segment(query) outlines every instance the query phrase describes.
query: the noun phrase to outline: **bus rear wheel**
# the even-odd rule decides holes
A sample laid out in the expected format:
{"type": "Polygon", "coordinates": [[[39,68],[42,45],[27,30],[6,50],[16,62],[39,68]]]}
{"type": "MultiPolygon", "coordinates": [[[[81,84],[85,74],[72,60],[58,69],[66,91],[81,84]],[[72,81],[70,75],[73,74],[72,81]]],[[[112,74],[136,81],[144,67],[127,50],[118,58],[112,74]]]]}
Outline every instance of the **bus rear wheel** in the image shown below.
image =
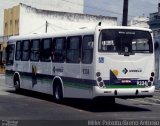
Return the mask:
{"type": "Polygon", "coordinates": [[[54,88],[54,98],[56,102],[61,103],[63,99],[63,95],[62,86],[60,84],[56,84],[54,88]]]}
{"type": "Polygon", "coordinates": [[[18,93],[20,90],[20,83],[19,79],[15,79],[14,82],[14,87],[16,92],[18,93]]]}

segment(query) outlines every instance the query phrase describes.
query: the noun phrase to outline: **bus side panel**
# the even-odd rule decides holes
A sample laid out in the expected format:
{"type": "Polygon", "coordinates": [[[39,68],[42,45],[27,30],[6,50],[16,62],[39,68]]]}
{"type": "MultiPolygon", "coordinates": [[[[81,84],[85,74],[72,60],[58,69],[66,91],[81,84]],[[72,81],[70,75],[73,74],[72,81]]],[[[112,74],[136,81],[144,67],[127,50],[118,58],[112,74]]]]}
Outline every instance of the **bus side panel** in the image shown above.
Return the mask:
{"type": "Polygon", "coordinates": [[[27,61],[15,61],[14,65],[15,69],[15,71],[19,73],[20,75],[20,82],[21,80],[20,84],[20,88],[27,89],[31,89],[31,81],[29,79],[29,73],[28,75],[29,69],[29,62],[27,61]]]}
{"type": "Polygon", "coordinates": [[[55,74],[57,75],[61,75],[62,77],[64,89],[64,97],[73,98],[91,98],[92,96],[92,85],[88,83],[87,83],[83,80],[91,80],[92,78],[92,73],[94,72],[91,72],[92,71],[92,68],[87,67],[86,69],[86,67],[82,67],[82,64],[63,64],[63,66],[59,66],[54,64],[53,63],[53,67],[55,65],[56,69],[55,67],[55,74]],[[57,68],[63,68],[63,72],[59,72],[56,70],[60,70],[57,68]],[[82,77],[82,72],[84,72],[83,76],[82,77]],[[90,73],[88,73],[89,71],[90,71],[90,73]]]}
{"type": "MultiPolygon", "coordinates": [[[[26,75],[28,76],[21,74],[23,73],[20,73],[21,77],[21,88],[34,91],[40,92],[48,94],[53,94],[52,87],[52,79],[48,79],[45,77],[40,77],[42,78],[38,77],[35,84],[33,81],[33,79],[31,74],[26,75]]],[[[39,76],[38,74],[37,76],[39,76]]]]}
{"type": "Polygon", "coordinates": [[[47,94],[51,94],[52,96],[53,92],[52,84],[48,82],[44,82],[41,78],[41,80],[38,80],[38,84],[36,84],[32,90],[34,91],[41,92],[47,94]]]}
{"type": "Polygon", "coordinates": [[[83,89],[82,87],[82,89],[73,87],[65,86],[64,87],[64,97],[71,98],[84,98],[91,99],[92,97],[92,88],[87,89],[83,89]]]}
{"type": "Polygon", "coordinates": [[[53,89],[52,85],[53,81],[53,76],[51,74],[52,69],[51,66],[51,62],[31,62],[30,65],[31,81],[31,90],[40,92],[48,94],[53,94],[53,89]]]}

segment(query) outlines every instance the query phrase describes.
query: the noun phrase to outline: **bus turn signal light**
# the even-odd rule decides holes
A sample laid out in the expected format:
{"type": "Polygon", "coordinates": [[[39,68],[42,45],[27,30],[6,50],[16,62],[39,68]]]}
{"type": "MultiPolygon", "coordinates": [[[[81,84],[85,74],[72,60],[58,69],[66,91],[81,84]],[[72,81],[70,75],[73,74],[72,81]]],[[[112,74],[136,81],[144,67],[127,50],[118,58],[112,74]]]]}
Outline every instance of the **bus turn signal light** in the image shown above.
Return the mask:
{"type": "Polygon", "coordinates": [[[151,75],[153,78],[155,74],[154,73],[153,71],[151,74],[151,75]]]}

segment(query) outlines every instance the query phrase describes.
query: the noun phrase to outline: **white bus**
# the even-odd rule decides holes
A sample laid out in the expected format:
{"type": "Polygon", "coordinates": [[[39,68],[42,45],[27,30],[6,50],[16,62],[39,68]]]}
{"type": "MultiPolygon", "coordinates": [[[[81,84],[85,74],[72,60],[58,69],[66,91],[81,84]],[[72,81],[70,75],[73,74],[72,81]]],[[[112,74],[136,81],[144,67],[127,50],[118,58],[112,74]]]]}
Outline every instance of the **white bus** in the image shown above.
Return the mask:
{"type": "Polygon", "coordinates": [[[17,91],[20,89],[25,89],[49,94],[53,95],[58,102],[64,98],[83,98],[92,99],[98,97],[110,98],[113,102],[116,97],[128,98],[149,97],[153,96],[155,88],[154,84],[155,70],[154,47],[152,34],[151,30],[142,28],[126,27],[116,26],[112,27],[104,26],[98,26],[93,29],[80,29],[72,31],[59,32],[50,34],[37,34],[21,36],[14,36],[9,39],[7,50],[6,63],[6,84],[14,86],[17,91]]]}

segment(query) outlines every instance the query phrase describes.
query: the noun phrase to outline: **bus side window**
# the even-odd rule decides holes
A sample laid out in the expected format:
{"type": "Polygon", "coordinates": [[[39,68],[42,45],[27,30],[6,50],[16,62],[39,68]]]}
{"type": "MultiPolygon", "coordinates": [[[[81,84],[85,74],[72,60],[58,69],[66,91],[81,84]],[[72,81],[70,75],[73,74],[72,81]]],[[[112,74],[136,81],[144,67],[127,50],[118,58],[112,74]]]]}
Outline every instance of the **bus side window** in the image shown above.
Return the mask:
{"type": "Polygon", "coordinates": [[[22,61],[28,61],[29,59],[29,50],[30,52],[29,48],[30,42],[29,40],[24,40],[22,44],[22,61]]]}
{"type": "Polygon", "coordinates": [[[52,61],[50,60],[51,54],[51,45],[52,39],[50,38],[46,38],[48,39],[44,39],[42,40],[41,49],[41,61],[48,62],[52,61]]]}
{"type": "Polygon", "coordinates": [[[67,51],[66,62],[69,63],[80,63],[81,51],[81,47],[82,37],[80,36],[74,36],[72,37],[68,37],[67,42],[67,51]]]}
{"type": "Polygon", "coordinates": [[[8,45],[6,49],[6,54],[7,52],[6,59],[6,65],[13,65],[14,61],[14,53],[15,45],[13,44],[9,45],[8,45]]]}
{"type": "Polygon", "coordinates": [[[65,48],[66,42],[66,38],[64,37],[60,38],[55,38],[53,42],[54,43],[53,46],[52,58],[53,62],[58,62],[63,63],[65,60],[66,51],[65,48]]]}
{"type": "Polygon", "coordinates": [[[21,59],[21,41],[17,41],[16,44],[16,53],[15,58],[17,61],[21,59]]]}
{"type": "Polygon", "coordinates": [[[82,63],[85,64],[91,64],[93,59],[93,52],[94,40],[94,36],[92,35],[87,35],[83,37],[82,52],[82,63]]]}
{"type": "Polygon", "coordinates": [[[31,44],[30,48],[31,46],[30,56],[30,60],[33,61],[39,61],[40,57],[40,40],[35,39],[37,40],[33,40],[32,39],[31,44]]]}

